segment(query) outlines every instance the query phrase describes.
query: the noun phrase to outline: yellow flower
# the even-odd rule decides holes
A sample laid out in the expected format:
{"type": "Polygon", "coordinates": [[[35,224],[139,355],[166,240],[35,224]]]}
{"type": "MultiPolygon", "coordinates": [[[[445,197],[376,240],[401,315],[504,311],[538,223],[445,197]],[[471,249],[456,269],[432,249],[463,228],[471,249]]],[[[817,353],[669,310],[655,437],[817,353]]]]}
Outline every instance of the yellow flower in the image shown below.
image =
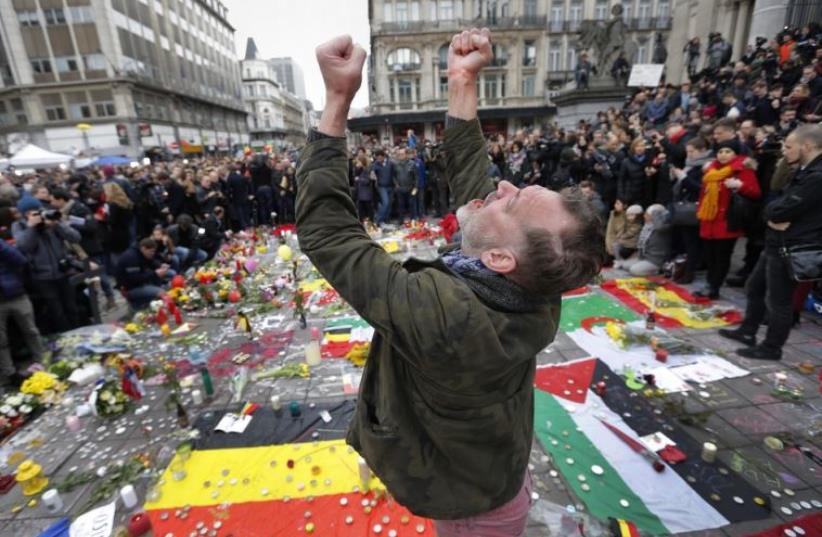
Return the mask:
{"type": "Polygon", "coordinates": [[[20,390],[22,393],[39,395],[48,390],[58,388],[59,386],[55,376],[49,373],[42,371],[38,371],[25,380],[21,386],[20,390]]]}
{"type": "Polygon", "coordinates": [[[185,294],[181,294],[178,300],[182,303],[187,303],[190,299],[189,295],[185,294]]]}
{"type": "Polygon", "coordinates": [[[140,328],[138,324],[133,322],[131,322],[126,324],[124,328],[128,333],[133,334],[139,331],[140,328]]]}
{"type": "Polygon", "coordinates": [[[352,347],[350,351],[346,354],[346,358],[350,360],[355,366],[362,367],[365,365],[370,347],[370,343],[365,343],[361,344],[357,344],[352,347]]]}
{"type": "Polygon", "coordinates": [[[607,322],[605,328],[606,332],[609,337],[616,343],[621,347],[625,347],[625,336],[622,327],[616,323],[612,322],[607,322]]]}

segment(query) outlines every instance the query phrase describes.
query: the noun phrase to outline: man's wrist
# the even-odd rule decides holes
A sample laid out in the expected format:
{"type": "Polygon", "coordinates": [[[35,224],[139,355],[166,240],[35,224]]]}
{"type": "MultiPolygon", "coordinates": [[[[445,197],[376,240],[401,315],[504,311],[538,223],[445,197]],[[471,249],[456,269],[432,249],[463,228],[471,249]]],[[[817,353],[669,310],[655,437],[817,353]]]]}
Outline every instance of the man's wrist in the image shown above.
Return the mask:
{"type": "Polygon", "coordinates": [[[351,99],[345,96],[335,94],[327,93],[325,106],[318,126],[317,131],[323,134],[334,137],[344,137],[347,125],[347,118],[350,107],[351,99]]]}
{"type": "Polygon", "coordinates": [[[462,71],[458,72],[449,72],[448,85],[448,115],[458,119],[468,120],[475,119],[477,112],[478,91],[476,76],[462,71]]]}

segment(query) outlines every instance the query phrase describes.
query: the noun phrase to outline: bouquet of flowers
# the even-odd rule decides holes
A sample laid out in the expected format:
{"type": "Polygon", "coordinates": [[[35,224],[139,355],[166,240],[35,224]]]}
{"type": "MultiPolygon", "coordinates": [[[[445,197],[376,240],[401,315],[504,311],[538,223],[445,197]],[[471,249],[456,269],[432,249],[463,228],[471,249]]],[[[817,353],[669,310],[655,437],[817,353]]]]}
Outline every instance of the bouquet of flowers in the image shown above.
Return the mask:
{"type": "Polygon", "coordinates": [[[119,382],[115,380],[106,380],[101,382],[92,394],[92,401],[97,414],[102,417],[116,417],[121,415],[127,411],[131,404],[131,400],[127,394],[123,391],[119,382]]]}
{"type": "Polygon", "coordinates": [[[21,384],[20,391],[24,394],[29,394],[42,397],[48,399],[52,398],[55,393],[64,390],[64,385],[58,379],[56,374],[43,371],[38,371],[34,373],[21,384]]]}

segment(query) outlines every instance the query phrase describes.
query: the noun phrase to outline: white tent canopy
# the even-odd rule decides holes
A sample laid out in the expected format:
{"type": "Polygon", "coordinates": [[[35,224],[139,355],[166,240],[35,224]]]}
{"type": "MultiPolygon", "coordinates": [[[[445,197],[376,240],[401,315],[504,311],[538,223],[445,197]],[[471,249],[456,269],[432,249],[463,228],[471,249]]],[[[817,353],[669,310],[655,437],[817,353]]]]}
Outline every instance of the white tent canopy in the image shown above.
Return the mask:
{"type": "Polygon", "coordinates": [[[45,168],[56,167],[62,164],[69,165],[73,159],[73,156],[51,152],[32,144],[28,144],[9,159],[9,164],[17,168],[45,168]]]}

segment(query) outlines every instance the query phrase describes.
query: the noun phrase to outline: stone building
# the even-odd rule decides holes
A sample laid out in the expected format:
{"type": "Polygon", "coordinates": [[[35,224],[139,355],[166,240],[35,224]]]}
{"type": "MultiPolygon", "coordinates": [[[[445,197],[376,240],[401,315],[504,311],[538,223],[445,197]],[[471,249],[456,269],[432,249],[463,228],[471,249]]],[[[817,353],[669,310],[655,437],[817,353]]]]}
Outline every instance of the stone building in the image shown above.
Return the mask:
{"type": "MultiPolygon", "coordinates": [[[[606,0],[370,0],[371,54],[369,61],[369,80],[370,106],[369,115],[351,121],[352,129],[378,136],[381,140],[400,139],[409,127],[429,138],[440,137],[447,103],[447,53],[449,40],[455,32],[464,28],[488,26],[494,34],[495,60],[482,72],[480,83],[480,116],[487,132],[512,132],[521,126],[545,123],[553,116],[555,109],[550,100],[552,93],[572,84],[578,53],[578,31],[584,20],[607,20],[616,1],[606,0]]],[[[671,0],[637,0],[623,3],[631,37],[637,44],[635,62],[650,63],[655,32],[667,34],[671,27],[671,0]]]]}
{"type": "Polygon", "coordinates": [[[290,57],[284,57],[282,58],[273,58],[268,61],[276,72],[278,81],[281,83],[282,87],[291,93],[303,99],[306,98],[304,75],[301,67],[290,57]]]}
{"type": "Polygon", "coordinates": [[[240,67],[234,51],[234,30],[227,18],[227,9],[217,0],[0,0],[0,151],[11,151],[28,141],[55,151],[91,154],[119,154],[138,156],[145,150],[156,147],[185,152],[226,150],[248,141],[245,109],[242,101],[240,67]]]}

